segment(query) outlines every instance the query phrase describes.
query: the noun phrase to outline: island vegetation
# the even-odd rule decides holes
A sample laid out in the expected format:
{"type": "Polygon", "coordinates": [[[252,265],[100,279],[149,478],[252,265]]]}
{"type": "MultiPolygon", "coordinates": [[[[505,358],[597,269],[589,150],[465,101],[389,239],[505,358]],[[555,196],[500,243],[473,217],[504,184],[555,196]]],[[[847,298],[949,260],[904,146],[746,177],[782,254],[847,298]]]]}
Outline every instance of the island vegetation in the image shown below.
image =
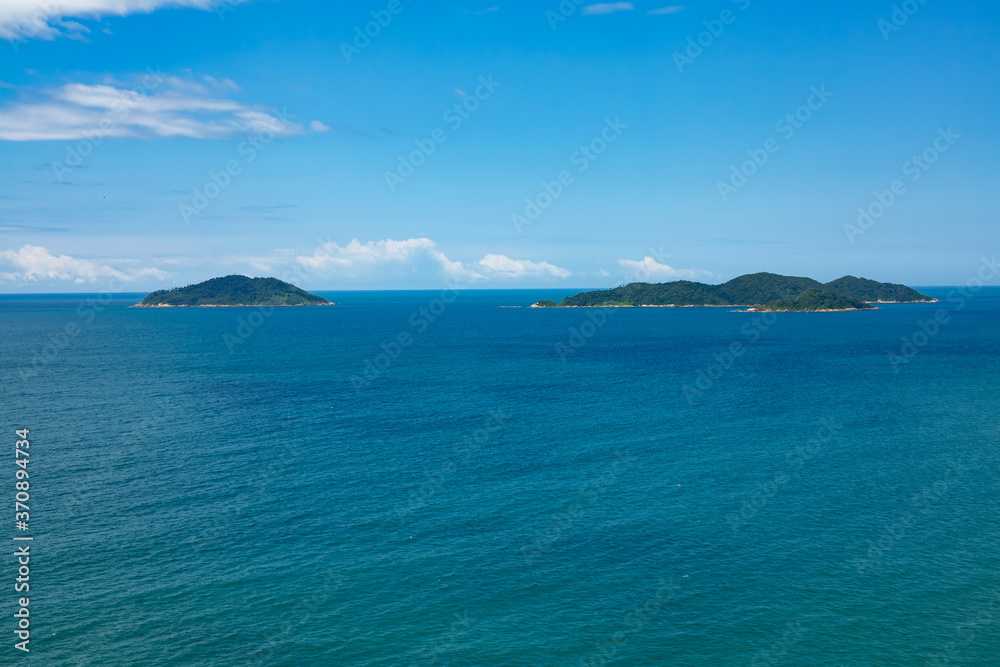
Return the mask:
{"type": "Polygon", "coordinates": [[[935,302],[933,298],[926,296],[911,288],[903,285],[888,283],[882,283],[872,280],[850,276],[846,276],[824,285],[825,290],[870,303],[904,303],[935,302]]]}
{"type": "Polygon", "coordinates": [[[827,312],[865,310],[871,310],[876,308],[866,302],[816,288],[810,288],[794,299],[788,299],[775,301],[755,307],[751,310],[760,311],[787,312],[827,312]]]}
{"type": "Polygon", "coordinates": [[[154,291],[135,307],[244,307],[335,305],[324,298],[307,292],[293,285],[274,278],[252,278],[240,275],[232,275],[212,279],[196,284],[168,290],[154,291]]]}
{"type": "Polygon", "coordinates": [[[825,284],[809,278],[784,276],[771,273],[756,273],[738,277],[720,285],[713,285],[683,280],[659,284],[632,283],[610,289],[585,292],[564,299],[558,305],[551,301],[536,302],[535,307],[637,307],[650,306],[671,307],[700,306],[767,307],[768,310],[792,310],[809,311],[870,309],[869,303],[908,303],[931,302],[936,301],[906,286],[847,276],[825,284]]]}

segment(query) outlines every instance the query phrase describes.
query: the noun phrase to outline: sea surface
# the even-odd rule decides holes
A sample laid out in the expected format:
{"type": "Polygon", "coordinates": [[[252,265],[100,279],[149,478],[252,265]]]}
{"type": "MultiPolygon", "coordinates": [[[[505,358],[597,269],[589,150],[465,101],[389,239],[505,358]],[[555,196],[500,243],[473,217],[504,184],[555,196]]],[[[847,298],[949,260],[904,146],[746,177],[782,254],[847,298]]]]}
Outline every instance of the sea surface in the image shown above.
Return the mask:
{"type": "Polygon", "coordinates": [[[504,291],[428,292],[322,292],[339,307],[256,309],[129,309],[143,294],[0,296],[0,439],[7,439],[0,475],[0,538],[7,541],[0,567],[0,665],[345,665],[670,665],[922,666],[1000,664],[1000,289],[924,288],[942,304],[887,305],[877,312],[760,315],[722,308],[537,310],[522,306],[578,290],[504,291]],[[15,650],[14,535],[30,534],[30,654],[15,650]],[[20,533],[14,523],[15,428],[30,428],[30,530],[20,533]]]}

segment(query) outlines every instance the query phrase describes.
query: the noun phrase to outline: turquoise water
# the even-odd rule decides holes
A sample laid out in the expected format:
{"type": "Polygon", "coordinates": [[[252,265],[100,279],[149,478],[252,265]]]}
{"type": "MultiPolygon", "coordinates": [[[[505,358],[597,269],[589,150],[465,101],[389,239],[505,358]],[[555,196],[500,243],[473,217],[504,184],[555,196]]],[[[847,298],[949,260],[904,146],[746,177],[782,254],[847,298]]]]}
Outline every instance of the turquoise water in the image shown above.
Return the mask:
{"type": "MultiPolygon", "coordinates": [[[[943,665],[1000,665],[1000,473],[998,469],[1000,290],[985,289],[963,305],[893,305],[876,312],[760,316],[717,309],[538,310],[497,308],[570,294],[562,291],[467,291],[447,305],[433,292],[323,293],[340,307],[274,309],[127,309],[142,295],[0,297],[0,366],[3,370],[2,432],[11,444],[0,491],[13,497],[15,427],[31,428],[31,654],[14,650],[15,560],[3,560],[1,664],[37,665],[943,665]],[[906,363],[889,361],[916,333],[920,346],[906,363]],[[917,333],[942,308],[949,320],[925,339],[917,333]]],[[[6,540],[16,533],[11,507],[6,540]]]]}

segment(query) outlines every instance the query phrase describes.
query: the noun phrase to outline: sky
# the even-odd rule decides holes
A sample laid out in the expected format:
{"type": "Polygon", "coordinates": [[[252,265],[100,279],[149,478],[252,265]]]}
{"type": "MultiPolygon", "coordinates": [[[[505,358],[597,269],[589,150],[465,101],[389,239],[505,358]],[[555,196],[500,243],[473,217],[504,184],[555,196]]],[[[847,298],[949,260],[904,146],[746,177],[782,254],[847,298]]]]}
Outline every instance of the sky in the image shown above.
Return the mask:
{"type": "Polygon", "coordinates": [[[998,248],[1000,116],[1000,5],[957,0],[805,2],[726,0],[675,5],[662,2],[368,0],[342,3],[313,0],[2,0],[0,15],[0,293],[145,291],[195,283],[218,275],[274,276],[314,290],[382,289],[608,287],[628,282],[690,279],[716,283],[759,270],[831,280],[847,274],[918,286],[964,284],[998,248]]]}

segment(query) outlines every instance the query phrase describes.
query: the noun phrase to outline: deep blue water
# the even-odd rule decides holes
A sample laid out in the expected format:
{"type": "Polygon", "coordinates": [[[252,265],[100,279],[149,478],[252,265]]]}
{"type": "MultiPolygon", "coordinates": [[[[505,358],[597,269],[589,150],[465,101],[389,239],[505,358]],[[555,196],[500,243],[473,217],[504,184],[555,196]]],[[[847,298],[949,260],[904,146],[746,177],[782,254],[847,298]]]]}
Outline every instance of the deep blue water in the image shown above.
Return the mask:
{"type": "MultiPolygon", "coordinates": [[[[999,289],[985,289],[964,304],[894,305],[872,312],[762,316],[719,309],[536,310],[505,308],[574,292],[467,291],[445,306],[434,292],[328,292],[336,308],[238,309],[129,309],[142,295],[121,295],[88,304],[84,295],[0,296],[0,362],[4,383],[0,436],[10,441],[2,472],[8,556],[3,559],[0,664],[55,665],[810,665],[1000,665],[999,289]],[[14,651],[14,428],[31,428],[31,654],[14,651]],[[906,363],[889,361],[915,333],[921,345],[906,363]],[[925,339],[918,331],[941,308],[949,320],[925,339]]],[[[945,299],[950,289],[924,290],[945,299]]]]}

